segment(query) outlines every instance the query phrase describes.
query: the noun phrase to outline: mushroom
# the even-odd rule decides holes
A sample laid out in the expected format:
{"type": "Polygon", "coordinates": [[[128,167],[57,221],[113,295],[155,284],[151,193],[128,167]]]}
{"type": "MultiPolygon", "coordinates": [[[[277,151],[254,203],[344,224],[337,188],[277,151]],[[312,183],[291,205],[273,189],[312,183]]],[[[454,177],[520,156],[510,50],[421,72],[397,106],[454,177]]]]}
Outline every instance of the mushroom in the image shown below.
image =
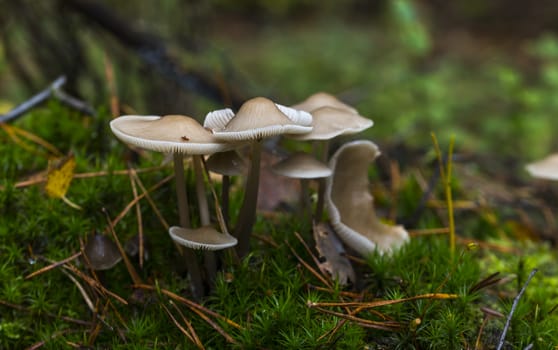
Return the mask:
{"type": "Polygon", "coordinates": [[[410,238],[407,232],[402,226],[393,226],[384,224],[376,217],[373,202],[373,198],[369,191],[368,166],[380,153],[377,146],[369,141],[360,140],[347,143],[337,150],[330,160],[329,164],[333,171],[333,175],[326,180],[325,203],[332,225],[337,233],[344,243],[362,255],[366,256],[376,250],[381,253],[388,252],[400,246],[410,238]]]}
{"type": "Polygon", "coordinates": [[[305,100],[297,104],[292,106],[292,108],[305,111],[310,112],[317,109],[321,107],[328,106],[340,109],[343,109],[349,112],[357,114],[357,110],[354,108],[344,103],[332,95],[324,92],[319,92],[310,96],[305,100]]]}
{"type": "Polygon", "coordinates": [[[307,133],[312,130],[311,124],[312,118],[310,114],[287,107],[276,104],[264,97],[256,97],[245,102],[236,114],[230,109],[217,110],[208,114],[204,122],[204,126],[212,130],[216,139],[228,142],[237,141],[249,141],[251,145],[251,163],[247,179],[247,185],[240,213],[233,234],[239,240],[237,251],[241,257],[247,254],[249,247],[249,241],[256,214],[256,209],[259,181],[259,173],[261,150],[261,140],[264,138],[288,133],[292,134],[307,133]]]}
{"type": "MultiPolygon", "coordinates": [[[[312,140],[316,143],[321,143],[321,153],[320,160],[327,162],[329,150],[329,140],[341,135],[355,134],[373,126],[373,121],[367,118],[361,116],[353,109],[345,105],[339,107],[340,102],[337,100],[325,99],[320,99],[320,101],[331,103],[338,107],[323,105],[310,111],[313,118],[313,130],[309,133],[297,135],[286,135],[289,137],[298,140],[312,140]]],[[[318,198],[315,215],[316,219],[320,220],[322,216],[324,203],[324,199],[325,181],[322,179],[318,181],[319,186],[318,191],[318,198]]],[[[304,103],[294,106],[301,106],[304,108],[311,108],[317,105],[315,102],[317,98],[309,100],[314,103],[304,103]]],[[[323,96],[319,94],[316,96],[323,96]]]]}
{"type": "Polygon", "coordinates": [[[239,156],[235,150],[217,153],[210,156],[206,161],[206,165],[209,171],[222,175],[221,202],[224,224],[228,227],[229,221],[229,203],[230,181],[231,176],[239,175],[243,173],[247,167],[245,161],[239,156]]]}
{"type": "Polygon", "coordinates": [[[186,247],[194,249],[200,249],[212,251],[216,250],[220,250],[235,246],[237,243],[237,239],[226,232],[224,234],[218,231],[211,226],[205,226],[195,229],[184,228],[176,226],[172,226],[169,230],[169,234],[174,241],[186,247]]]}
{"type": "Polygon", "coordinates": [[[106,235],[95,232],[87,241],[84,247],[84,253],[92,269],[101,271],[110,269],[121,261],[122,257],[115,243],[109,238],[106,235]]]}
{"type": "MultiPolygon", "coordinates": [[[[131,116],[122,116],[111,121],[110,125],[115,136],[125,143],[150,150],[173,154],[180,221],[180,226],[184,228],[190,228],[190,223],[184,176],[183,155],[192,155],[194,160],[194,167],[202,225],[209,225],[209,216],[207,206],[207,199],[201,194],[200,187],[203,188],[203,176],[201,172],[201,155],[206,155],[227,150],[231,148],[233,144],[226,144],[215,139],[211,133],[205,129],[193,118],[181,115],[153,116],[131,116]]],[[[192,250],[184,248],[183,252],[190,275],[193,289],[195,295],[203,295],[203,288],[201,276],[195,254],[192,250]]],[[[210,252],[206,257],[206,267],[210,276],[214,274],[215,264],[215,259],[210,252]]]]}
{"type": "Polygon", "coordinates": [[[558,180],[558,154],[552,154],[541,160],[528,164],[526,168],[530,175],[534,177],[539,178],[551,180],[558,180]]]}
{"type": "Polygon", "coordinates": [[[325,164],[319,161],[307,153],[302,152],[298,152],[271,166],[273,171],[278,174],[286,177],[299,179],[301,184],[300,199],[300,211],[302,218],[306,215],[310,206],[309,201],[309,191],[308,187],[310,179],[317,179],[329,177],[332,173],[331,169],[325,164]]]}

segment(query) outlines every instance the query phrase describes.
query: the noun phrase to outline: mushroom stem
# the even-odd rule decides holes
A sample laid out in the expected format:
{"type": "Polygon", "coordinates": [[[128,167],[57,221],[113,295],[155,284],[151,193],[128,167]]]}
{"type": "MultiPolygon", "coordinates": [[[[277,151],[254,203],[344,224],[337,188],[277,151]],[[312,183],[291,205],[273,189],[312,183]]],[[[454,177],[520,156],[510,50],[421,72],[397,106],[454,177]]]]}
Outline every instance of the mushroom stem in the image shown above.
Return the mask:
{"type": "Polygon", "coordinates": [[[222,175],[221,202],[222,211],[224,223],[227,228],[229,227],[229,204],[230,182],[230,176],[226,175],[222,175]]]}
{"type": "Polygon", "coordinates": [[[239,218],[234,230],[234,235],[238,240],[237,250],[239,257],[243,257],[248,253],[249,249],[251,232],[256,218],[256,210],[257,204],[259,183],[261,150],[262,144],[261,140],[257,140],[251,143],[252,148],[251,155],[251,163],[246,183],[246,188],[241,209],[240,208],[239,218]]]}
{"type": "Polygon", "coordinates": [[[300,218],[303,220],[307,219],[310,210],[311,204],[310,206],[309,195],[309,179],[303,179],[305,178],[301,179],[300,180],[300,187],[301,185],[300,194],[300,200],[299,198],[300,206],[300,218]]]}
{"type": "MultiPolygon", "coordinates": [[[[323,216],[324,204],[324,200],[326,184],[326,179],[321,177],[318,181],[318,195],[315,212],[314,217],[314,221],[320,222],[323,216]]],[[[329,140],[325,140],[320,143],[322,144],[320,157],[318,158],[322,161],[327,164],[328,163],[329,145],[329,140]]]]}
{"type": "MultiPolygon", "coordinates": [[[[179,218],[180,226],[186,228],[190,228],[190,223],[188,209],[187,194],[185,184],[184,172],[183,155],[179,153],[174,153],[173,157],[175,174],[176,188],[179,210],[179,218]]],[[[195,250],[188,248],[181,249],[181,253],[185,260],[188,271],[190,275],[190,279],[192,286],[192,292],[195,298],[199,299],[204,293],[200,270],[196,257],[195,250]]]]}
{"type": "MultiPolygon", "coordinates": [[[[204,177],[202,167],[202,160],[200,155],[194,155],[193,158],[194,168],[194,172],[196,180],[196,190],[198,199],[198,203],[200,215],[200,220],[201,226],[209,226],[210,224],[209,208],[207,198],[205,194],[204,177]]],[[[217,266],[216,257],[213,251],[206,250],[204,253],[204,263],[207,275],[207,280],[209,285],[212,286],[216,276],[217,266]]]]}

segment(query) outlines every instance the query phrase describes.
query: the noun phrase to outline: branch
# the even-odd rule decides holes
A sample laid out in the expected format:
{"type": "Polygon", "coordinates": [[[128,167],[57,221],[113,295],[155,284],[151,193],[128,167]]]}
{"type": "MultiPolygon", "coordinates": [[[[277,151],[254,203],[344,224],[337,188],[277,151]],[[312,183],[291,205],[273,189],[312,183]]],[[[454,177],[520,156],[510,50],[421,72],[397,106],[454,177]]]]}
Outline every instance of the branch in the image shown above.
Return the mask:
{"type": "MultiPolygon", "coordinates": [[[[128,24],[130,21],[118,16],[110,9],[97,2],[82,0],[68,0],[63,3],[70,8],[98,25],[117,39],[124,46],[135,51],[145,63],[163,76],[177,83],[182,89],[194,92],[205,97],[218,102],[223,102],[226,96],[226,92],[221,89],[218,84],[200,73],[194,72],[187,72],[168,55],[167,49],[160,38],[157,38],[149,33],[141,32],[137,30],[132,26],[128,24]]],[[[237,96],[231,96],[229,102],[234,108],[238,108],[243,101],[237,96]]]]}
{"type": "Polygon", "coordinates": [[[19,105],[4,115],[0,115],[0,123],[4,123],[16,119],[50,98],[53,97],[72,108],[89,115],[95,115],[95,111],[85,103],[69,95],[61,90],[61,87],[66,83],[66,76],[60,76],[45,89],[19,105]]]}
{"type": "Polygon", "coordinates": [[[528,285],[535,274],[538,270],[539,269],[533,269],[530,273],[526,281],[521,289],[519,293],[514,299],[511,310],[507,318],[505,326],[500,338],[497,348],[497,350],[501,350],[505,342],[505,338],[511,322],[512,316],[516,309],[520,298],[521,298],[525,291],[528,285]]]}

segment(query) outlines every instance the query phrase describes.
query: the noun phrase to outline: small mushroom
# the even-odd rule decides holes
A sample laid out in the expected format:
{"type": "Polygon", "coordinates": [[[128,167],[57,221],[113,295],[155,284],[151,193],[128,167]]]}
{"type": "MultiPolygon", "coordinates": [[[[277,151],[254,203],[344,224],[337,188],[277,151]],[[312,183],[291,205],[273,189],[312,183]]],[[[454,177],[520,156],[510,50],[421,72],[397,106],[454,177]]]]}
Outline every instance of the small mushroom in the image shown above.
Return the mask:
{"type": "Polygon", "coordinates": [[[329,177],[332,173],[331,169],[325,164],[319,161],[307,153],[298,152],[275,164],[271,167],[274,172],[278,174],[286,177],[299,179],[301,184],[300,199],[300,212],[302,217],[305,217],[310,206],[309,199],[309,180],[329,177]]]}
{"type": "Polygon", "coordinates": [[[352,113],[357,113],[356,109],[344,103],[332,95],[324,92],[319,92],[310,96],[305,100],[297,104],[292,106],[292,108],[305,111],[310,112],[317,109],[321,107],[328,106],[336,108],[345,110],[352,113]]]}
{"type": "Polygon", "coordinates": [[[84,253],[92,269],[101,271],[110,269],[121,261],[122,257],[115,243],[109,238],[106,235],[96,232],[89,237],[84,247],[84,253]]]}
{"type": "Polygon", "coordinates": [[[221,204],[223,219],[227,228],[229,223],[229,203],[230,181],[230,177],[243,174],[247,167],[245,161],[239,156],[235,150],[217,153],[210,156],[206,161],[206,165],[209,171],[222,175],[221,204]]]}
{"type": "Polygon", "coordinates": [[[169,233],[172,239],[179,244],[193,249],[212,250],[220,250],[235,246],[237,243],[237,239],[227,233],[222,233],[216,230],[211,226],[205,226],[195,229],[184,228],[176,226],[172,226],[169,230],[169,233]]]}
{"type": "Polygon", "coordinates": [[[526,166],[527,171],[529,172],[531,176],[538,178],[552,180],[558,180],[558,154],[553,154],[541,160],[531,163],[526,166]]]}
{"type": "MultiPolygon", "coordinates": [[[[314,129],[309,133],[297,135],[286,135],[289,137],[298,140],[313,140],[315,145],[321,146],[321,153],[320,160],[327,163],[329,151],[329,140],[341,135],[346,135],[358,133],[373,126],[373,121],[367,118],[360,116],[355,109],[343,104],[332,96],[321,93],[309,98],[310,103],[303,103],[295,106],[302,106],[302,108],[315,108],[310,111],[313,118],[312,124],[314,129]],[[327,99],[323,96],[331,96],[327,99]]],[[[324,202],[325,181],[322,179],[318,181],[318,200],[316,206],[315,218],[319,221],[322,217],[324,202]]]]}
{"type": "Polygon", "coordinates": [[[376,216],[373,203],[373,198],[369,191],[368,166],[381,153],[373,142],[360,140],[347,143],[337,150],[330,160],[329,164],[333,171],[333,175],[326,180],[326,189],[325,196],[326,206],[333,227],[345,244],[364,256],[377,250],[381,253],[388,252],[400,246],[410,238],[407,232],[402,226],[393,226],[382,223],[376,216]]]}
{"type": "Polygon", "coordinates": [[[237,252],[241,257],[247,254],[249,250],[249,242],[256,215],[256,209],[259,181],[259,171],[261,152],[261,142],[263,138],[289,133],[294,134],[311,132],[312,116],[305,112],[292,109],[288,107],[277,105],[267,98],[261,97],[256,97],[245,102],[235,115],[229,108],[208,113],[204,122],[204,127],[211,129],[216,139],[227,142],[249,141],[252,148],[251,153],[251,164],[247,179],[247,186],[239,216],[233,234],[238,240],[237,252]]]}

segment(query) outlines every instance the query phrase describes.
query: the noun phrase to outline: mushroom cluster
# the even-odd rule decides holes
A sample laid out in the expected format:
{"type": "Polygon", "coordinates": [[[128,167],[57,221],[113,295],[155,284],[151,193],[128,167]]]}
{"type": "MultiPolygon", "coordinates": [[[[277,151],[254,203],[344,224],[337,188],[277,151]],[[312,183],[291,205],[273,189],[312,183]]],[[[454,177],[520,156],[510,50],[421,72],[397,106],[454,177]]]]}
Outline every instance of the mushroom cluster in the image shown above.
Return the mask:
{"type": "MultiPolygon", "coordinates": [[[[339,187],[353,175],[337,162],[351,151],[352,147],[344,147],[344,156],[336,155],[328,164],[329,140],[339,136],[358,133],[374,125],[370,119],[360,116],[354,108],[325,93],[318,93],[291,107],[283,106],[263,97],[257,97],[246,101],[235,114],[230,108],[208,112],[202,125],[193,118],[181,115],[153,116],[122,116],[111,121],[110,126],[115,136],[128,145],[154,151],[173,154],[179,217],[179,225],[169,228],[169,235],[180,248],[185,258],[194,293],[203,295],[203,279],[194,249],[206,250],[205,260],[206,278],[210,283],[215,275],[217,263],[212,251],[236,246],[236,253],[243,258],[249,251],[250,237],[256,216],[262,140],[271,137],[286,137],[301,141],[313,141],[318,154],[312,155],[298,152],[271,167],[276,173],[301,180],[301,190],[300,205],[304,213],[310,206],[307,180],[315,179],[319,180],[318,193],[318,202],[313,216],[316,221],[321,221],[325,192],[329,214],[337,228],[352,227],[351,233],[338,232],[346,244],[360,253],[368,254],[374,246],[383,251],[399,245],[407,238],[402,228],[395,229],[399,234],[400,241],[382,236],[382,230],[377,230],[376,234],[370,234],[368,226],[371,220],[360,223],[352,216],[340,215],[353,210],[371,218],[375,218],[371,201],[358,201],[359,196],[368,196],[357,191],[368,192],[365,186],[354,186],[348,190],[339,187]],[[218,229],[210,222],[209,208],[206,196],[203,167],[204,157],[209,157],[206,164],[208,169],[223,175],[222,204],[225,219],[218,229]],[[192,156],[201,227],[192,229],[185,185],[183,156],[192,156]],[[231,235],[229,233],[228,205],[229,177],[247,173],[242,204],[231,235]],[[238,156],[236,150],[245,146],[250,147],[248,163],[238,156]],[[336,194],[340,191],[355,198],[351,201],[339,201],[336,194]],[[354,244],[368,248],[361,249],[354,244]],[[351,234],[359,237],[348,238],[351,234]],[[352,206],[338,208],[348,204],[352,206]]],[[[355,174],[358,183],[367,184],[366,174],[355,174]]],[[[373,222],[375,228],[384,228],[377,220],[373,222]]],[[[364,169],[368,163],[365,158],[359,166],[364,169]]]]}

